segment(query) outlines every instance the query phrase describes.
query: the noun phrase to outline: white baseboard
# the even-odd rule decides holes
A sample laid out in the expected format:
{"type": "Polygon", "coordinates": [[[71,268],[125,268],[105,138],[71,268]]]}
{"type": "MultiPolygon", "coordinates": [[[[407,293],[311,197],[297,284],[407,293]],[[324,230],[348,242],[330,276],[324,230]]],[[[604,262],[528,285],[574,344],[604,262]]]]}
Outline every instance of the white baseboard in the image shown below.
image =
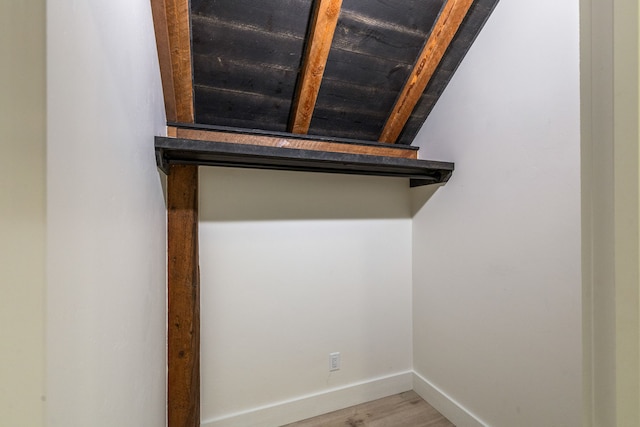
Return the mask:
{"type": "Polygon", "coordinates": [[[458,427],[488,427],[488,424],[485,423],[472,413],[422,376],[413,371],[413,388],[415,392],[458,427]]]}
{"type": "Polygon", "coordinates": [[[322,392],[245,411],[202,422],[200,427],[275,427],[345,408],[410,390],[414,387],[414,371],[407,371],[392,375],[328,390],[322,392]]]}

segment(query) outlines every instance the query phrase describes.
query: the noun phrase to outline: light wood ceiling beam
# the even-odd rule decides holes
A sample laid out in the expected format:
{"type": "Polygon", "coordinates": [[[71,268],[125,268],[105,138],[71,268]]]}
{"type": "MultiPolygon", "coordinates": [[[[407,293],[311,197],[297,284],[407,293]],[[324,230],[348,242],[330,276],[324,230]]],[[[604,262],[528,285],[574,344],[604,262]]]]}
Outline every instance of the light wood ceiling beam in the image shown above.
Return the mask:
{"type": "Polygon", "coordinates": [[[472,4],[474,0],[448,0],[435,24],[433,29],[407,81],[390,114],[379,138],[379,142],[395,143],[399,136],[446,51],[472,4]]]}
{"type": "Polygon", "coordinates": [[[166,110],[167,121],[171,122],[194,123],[192,64],[191,60],[190,26],[189,11],[189,0],[151,0],[156,38],[166,110]]]}
{"type": "Polygon", "coordinates": [[[308,38],[300,79],[294,100],[290,132],[300,134],[307,134],[310,125],[317,98],[341,8],[342,0],[317,0],[314,5],[310,34],[308,38]]]}

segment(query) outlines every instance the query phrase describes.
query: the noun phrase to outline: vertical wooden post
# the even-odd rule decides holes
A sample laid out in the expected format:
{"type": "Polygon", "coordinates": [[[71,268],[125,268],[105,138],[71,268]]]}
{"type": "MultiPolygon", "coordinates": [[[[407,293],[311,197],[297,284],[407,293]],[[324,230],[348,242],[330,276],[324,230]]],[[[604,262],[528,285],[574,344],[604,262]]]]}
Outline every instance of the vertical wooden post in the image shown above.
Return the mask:
{"type": "Polygon", "coordinates": [[[200,427],[200,299],[198,255],[198,166],[171,165],[167,181],[168,227],[168,427],[200,427]]]}

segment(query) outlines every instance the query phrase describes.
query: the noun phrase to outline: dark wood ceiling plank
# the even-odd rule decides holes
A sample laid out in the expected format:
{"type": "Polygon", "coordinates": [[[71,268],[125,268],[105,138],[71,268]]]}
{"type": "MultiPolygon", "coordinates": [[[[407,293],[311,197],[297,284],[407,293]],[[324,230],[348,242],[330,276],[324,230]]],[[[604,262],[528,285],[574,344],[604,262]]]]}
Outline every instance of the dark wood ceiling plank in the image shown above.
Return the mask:
{"type": "Polygon", "coordinates": [[[392,23],[403,26],[408,30],[419,31],[423,33],[423,40],[427,36],[436,18],[431,16],[430,10],[435,10],[436,14],[441,10],[446,0],[344,0],[343,9],[346,11],[351,11],[364,14],[369,18],[375,20],[392,23]]]}
{"type": "Polygon", "coordinates": [[[330,51],[334,33],[341,10],[342,0],[317,0],[314,7],[310,34],[308,38],[300,79],[292,111],[292,118],[290,129],[292,133],[304,134],[308,132],[327,60],[330,51]]]}
{"type": "Polygon", "coordinates": [[[344,0],[325,70],[321,87],[308,133],[316,135],[333,135],[370,140],[377,140],[384,126],[386,119],[406,81],[444,4],[445,0],[400,0],[392,2],[364,0],[344,0]]]}
{"type": "Polygon", "coordinates": [[[225,126],[255,128],[271,131],[283,132],[287,130],[287,123],[291,99],[282,97],[282,94],[267,94],[256,92],[210,87],[195,85],[196,106],[198,106],[197,119],[198,124],[211,124],[225,126]]]}
{"type": "MultiPolygon", "coordinates": [[[[365,55],[382,58],[391,63],[412,65],[421,49],[428,34],[440,11],[439,4],[427,3],[421,12],[424,28],[416,29],[407,26],[407,20],[395,22],[388,19],[382,20],[369,17],[380,5],[377,1],[366,5],[361,5],[362,9],[358,10],[349,8],[354,6],[350,0],[344,0],[341,15],[336,29],[332,47],[331,58],[335,50],[340,50],[354,54],[365,55]]],[[[399,1],[397,7],[404,10],[405,6],[404,1],[399,1]]]]}
{"type": "Polygon", "coordinates": [[[192,42],[194,74],[194,92],[197,123],[223,126],[257,128],[273,131],[287,131],[292,102],[304,50],[304,40],[312,8],[311,2],[299,0],[269,0],[258,2],[243,0],[218,0],[214,2],[206,1],[192,2],[192,42]]]}
{"type": "Polygon", "coordinates": [[[198,88],[203,87],[221,91],[251,92],[258,93],[268,96],[286,99],[287,109],[289,108],[295,89],[295,80],[297,76],[297,69],[287,69],[283,67],[270,67],[260,64],[229,60],[217,61],[207,55],[200,55],[194,54],[194,75],[195,79],[194,90],[197,108],[200,101],[198,97],[198,88]],[[256,75],[259,71],[262,80],[257,81],[256,75]]]}
{"type": "Polygon", "coordinates": [[[189,0],[151,0],[161,73],[165,102],[167,120],[188,123],[194,123],[193,86],[191,59],[190,23],[189,12],[189,0]]]}
{"type": "Polygon", "coordinates": [[[443,9],[409,77],[388,118],[379,138],[379,142],[395,143],[437,67],[458,30],[474,0],[448,0],[443,9]]]}
{"type": "Polygon", "coordinates": [[[315,136],[332,137],[362,140],[374,141],[380,133],[385,117],[372,117],[360,115],[354,117],[351,115],[342,115],[336,116],[333,111],[316,108],[310,132],[315,136]]]}
{"type": "MultiPolygon", "coordinates": [[[[312,9],[311,2],[307,0],[209,0],[191,0],[192,19],[203,17],[220,22],[225,23],[229,26],[238,26],[248,28],[261,28],[267,31],[271,30],[276,33],[286,33],[304,38],[306,33],[308,24],[312,9]]],[[[194,32],[196,27],[193,23],[194,32]]]]}
{"type": "Polygon", "coordinates": [[[296,138],[290,138],[275,136],[228,132],[209,130],[174,128],[170,127],[170,134],[175,137],[184,139],[260,146],[267,147],[274,147],[315,151],[381,156],[398,158],[417,159],[418,151],[407,147],[382,145],[383,144],[359,144],[296,138]]]}

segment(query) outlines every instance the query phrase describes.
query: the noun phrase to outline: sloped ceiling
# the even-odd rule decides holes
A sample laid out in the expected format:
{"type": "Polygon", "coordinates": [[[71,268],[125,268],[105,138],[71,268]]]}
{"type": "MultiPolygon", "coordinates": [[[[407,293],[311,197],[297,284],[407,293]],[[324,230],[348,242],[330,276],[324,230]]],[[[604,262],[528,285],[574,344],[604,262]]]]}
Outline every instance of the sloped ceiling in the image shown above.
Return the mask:
{"type": "Polygon", "coordinates": [[[152,0],[165,93],[169,122],[301,134],[334,138],[410,145],[493,9],[497,0],[192,0],[152,0]]]}

